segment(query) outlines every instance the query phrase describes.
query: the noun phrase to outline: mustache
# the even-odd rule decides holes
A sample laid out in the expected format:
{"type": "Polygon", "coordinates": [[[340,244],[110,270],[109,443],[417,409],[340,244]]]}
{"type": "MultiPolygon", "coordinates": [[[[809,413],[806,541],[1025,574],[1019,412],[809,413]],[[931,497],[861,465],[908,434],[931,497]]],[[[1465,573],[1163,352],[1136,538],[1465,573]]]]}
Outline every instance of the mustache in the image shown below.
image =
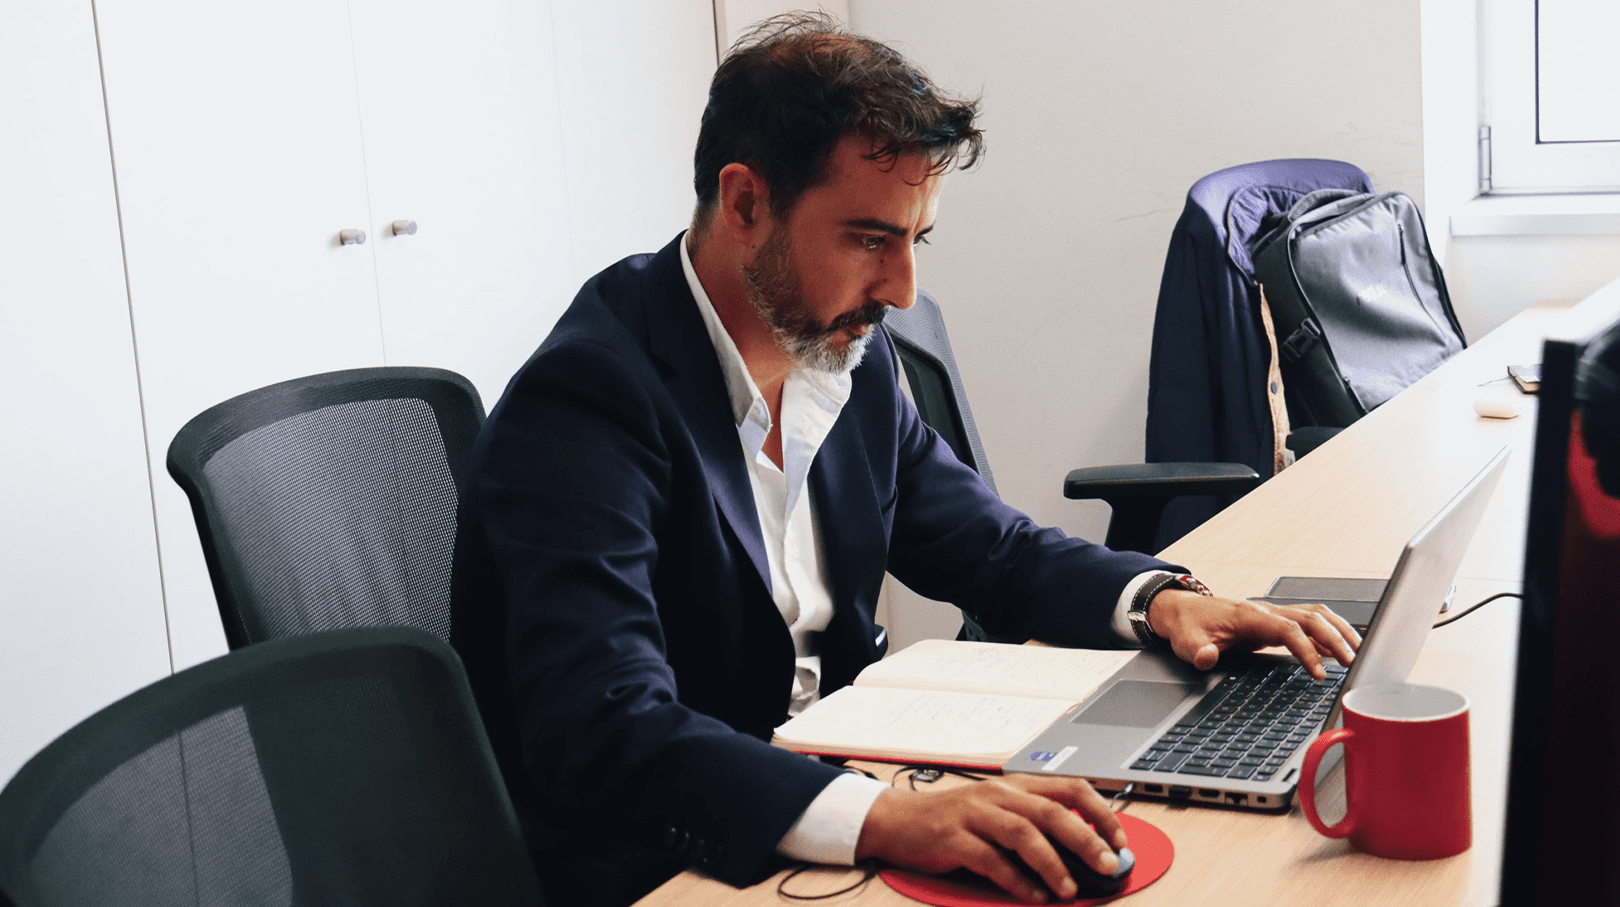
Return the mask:
{"type": "Polygon", "coordinates": [[[829,333],[846,328],[870,324],[875,326],[881,324],[889,311],[889,306],[878,303],[873,303],[864,307],[844,313],[831,321],[824,332],[829,333]]]}

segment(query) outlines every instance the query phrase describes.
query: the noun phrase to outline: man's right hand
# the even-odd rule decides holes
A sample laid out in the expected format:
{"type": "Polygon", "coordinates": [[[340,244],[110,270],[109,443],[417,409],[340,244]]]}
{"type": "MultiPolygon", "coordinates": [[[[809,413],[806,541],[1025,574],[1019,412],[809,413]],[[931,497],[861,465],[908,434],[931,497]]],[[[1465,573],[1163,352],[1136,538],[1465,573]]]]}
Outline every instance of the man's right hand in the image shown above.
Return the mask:
{"type": "Polygon", "coordinates": [[[1043,903],[1048,893],[1034,880],[1024,877],[998,848],[1015,851],[1062,899],[1072,898],[1077,888],[1046,836],[1064,844],[1097,871],[1110,875],[1119,865],[1113,851],[1128,845],[1123,829],[1104,798],[1081,779],[1014,774],[926,793],[894,789],[881,793],[867,814],[857,843],[856,859],[878,858],[894,865],[936,873],[965,868],[984,876],[1026,902],[1043,903]]]}

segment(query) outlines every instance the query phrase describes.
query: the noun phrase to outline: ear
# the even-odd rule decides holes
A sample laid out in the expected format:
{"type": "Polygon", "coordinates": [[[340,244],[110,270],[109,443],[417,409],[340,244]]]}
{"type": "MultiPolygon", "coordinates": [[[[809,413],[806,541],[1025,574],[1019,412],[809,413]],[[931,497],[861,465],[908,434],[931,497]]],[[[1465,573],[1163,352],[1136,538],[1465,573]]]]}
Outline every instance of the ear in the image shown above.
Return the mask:
{"type": "Polygon", "coordinates": [[[722,227],[743,245],[752,247],[769,232],[769,188],[762,175],[745,164],[732,163],[725,166],[719,174],[719,193],[717,217],[722,227]]]}

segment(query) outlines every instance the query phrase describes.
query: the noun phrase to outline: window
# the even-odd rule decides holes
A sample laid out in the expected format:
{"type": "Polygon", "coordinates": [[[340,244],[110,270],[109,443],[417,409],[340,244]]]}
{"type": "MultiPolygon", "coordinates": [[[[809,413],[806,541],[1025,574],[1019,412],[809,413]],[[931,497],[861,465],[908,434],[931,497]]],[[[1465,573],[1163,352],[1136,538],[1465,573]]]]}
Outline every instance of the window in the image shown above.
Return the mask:
{"type": "Polygon", "coordinates": [[[1613,0],[1485,0],[1483,58],[1485,115],[1481,138],[1482,187],[1491,192],[1567,192],[1620,191],[1620,57],[1613,49],[1620,45],[1620,4],[1613,0]]]}

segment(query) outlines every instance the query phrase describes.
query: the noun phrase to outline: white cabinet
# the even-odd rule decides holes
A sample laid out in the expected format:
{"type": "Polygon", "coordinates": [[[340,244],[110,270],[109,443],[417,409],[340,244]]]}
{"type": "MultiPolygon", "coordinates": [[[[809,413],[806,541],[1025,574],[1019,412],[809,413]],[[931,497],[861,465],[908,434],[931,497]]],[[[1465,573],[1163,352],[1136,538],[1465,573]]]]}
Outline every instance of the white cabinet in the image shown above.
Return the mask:
{"type": "Polygon", "coordinates": [[[692,207],[691,157],[715,55],[710,0],[561,1],[473,0],[452,5],[411,0],[298,0],[252,5],[195,0],[98,0],[97,11],[149,448],[156,476],[154,497],[174,663],[182,669],[226,650],[190,507],[163,467],[169,442],[187,420],[210,405],[257,386],[325,370],[383,364],[440,366],[467,375],[490,407],[588,275],[629,253],[656,250],[687,224],[692,207]],[[364,230],[365,245],[340,244],[343,229],[364,230]],[[396,234],[395,220],[415,221],[415,235],[396,234]]]}
{"type": "Polygon", "coordinates": [[[386,361],[392,365],[430,365],[458,371],[474,382],[487,407],[493,405],[507,382],[549,330],[576,287],[569,285],[567,204],[550,9],[546,4],[519,0],[464,0],[451,10],[442,3],[419,0],[351,0],[355,67],[364,131],[366,169],[386,361]],[[419,226],[415,235],[397,235],[390,226],[394,220],[412,220],[419,226]]]}
{"type": "Polygon", "coordinates": [[[90,5],[49,0],[11,0],[0,5],[0,215],[0,452],[0,714],[0,786],[42,746],[90,713],[170,671],[135,363],[119,240],[118,217],[90,5]]]}
{"type": "Polygon", "coordinates": [[[690,160],[715,54],[710,0],[475,0],[451,5],[413,0],[294,0],[254,5],[186,0],[17,0],[0,5],[0,243],[0,372],[9,391],[0,403],[0,550],[6,581],[0,600],[0,784],[42,745],[95,710],[153,680],[226,651],[189,504],[165,470],[167,447],[179,427],[204,408],[256,386],[331,369],[387,364],[436,364],[468,375],[490,406],[587,276],[626,254],[660,248],[691,216],[690,160]],[[391,221],[416,220],[416,235],[394,235],[391,221]],[[365,231],[365,245],[340,244],[344,229],[365,231]]]}
{"type": "Polygon", "coordinates": [[[456,370],[474,381],[487,407],[494,405],[511,376],[539,344],[585,279],[626,255],[659,249],[686,226],[693,203],[691,160],[714,61],[711,0],[560,0],[549,5],[520,0],[468,0],[447,17],[440,3],[350,0],[353,31],[386,358],[390,364],[429,364],[456,370]],[[388,225],[403,218],[418,223],[415,235],[395,236],[388,225]]]}
{"type": "Polygon", "coordinates": [[[189,418],[218,401],[259,386],[319,371],[384,364],[372,245],[340,245],[342,229],[369,229],[363,146],[346,7],[323,0],[281,0],[272,4],[217,3],[210,0],[99,0],[96,6],[148,440],[171,640],[177,669],[227,651],[189,504],[164,466],[169,442],[189,418]]]}

